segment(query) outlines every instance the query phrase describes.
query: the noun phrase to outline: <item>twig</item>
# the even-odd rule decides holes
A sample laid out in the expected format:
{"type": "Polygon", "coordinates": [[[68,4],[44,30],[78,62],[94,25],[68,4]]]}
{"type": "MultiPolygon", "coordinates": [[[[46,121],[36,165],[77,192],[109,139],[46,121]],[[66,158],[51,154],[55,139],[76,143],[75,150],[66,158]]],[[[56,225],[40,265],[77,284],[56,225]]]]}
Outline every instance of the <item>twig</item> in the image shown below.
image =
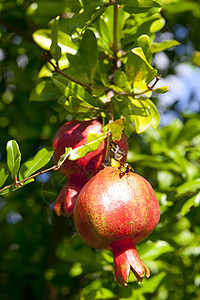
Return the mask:
{"type": "Polygon", "coordinates": [[[0,193],[11,188],[16,187],[21,187],[23,183],[29,180],[45,173],[52,170],[56,171],[57,170],[61,167],[61,165],[57,166],[59,165],[55,165],[49,168],[38,172],[30,176],[19,181],[17,180],[15,180],[15,182],[1,189],[0,188],[0,193]]]}
{"type": "Polygon", "coordinates": [[[57,65],[53,63],[49,57],[47,52],[46,52],[42,55],[42,59],[43,58],[53,66],[55,72],[56,72],[60,74],[71,81],[80,85],[88,89],[91,89],[91,85],[86,84],[72,77],[64,72],[59,68],[58,63],[57,65]]]}
{"type": "Polygon", "coordinates": [[[156,76],[155,82],[150,86],[147,85],[147,89],[141,92],[137,93],[132,92],[132,93],[125,92],[117,93],[124,96],[134,96],[132,97],[137,96],[139,96],[144,94],[148,92],[148,91],[152,91],[152,93],[155,86],[161,78],[161,75],[158,76],[156,76]]]}

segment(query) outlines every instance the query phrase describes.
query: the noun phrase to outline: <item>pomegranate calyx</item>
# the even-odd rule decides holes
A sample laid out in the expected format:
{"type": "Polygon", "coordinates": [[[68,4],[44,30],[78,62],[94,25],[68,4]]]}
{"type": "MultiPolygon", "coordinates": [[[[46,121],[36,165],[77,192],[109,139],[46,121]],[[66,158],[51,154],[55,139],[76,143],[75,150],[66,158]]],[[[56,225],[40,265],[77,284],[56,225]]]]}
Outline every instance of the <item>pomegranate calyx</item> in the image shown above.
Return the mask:
{"type": "Polygon", "coordinates": [[[125,250],[121,250],[117,249],[113,250],[114,260],[114,269],[116,278],[118,282],[124,286],[127,286],[130,272],[130,269],[136,277],[139,284],[141,283],[146,273],[146,277],[150,277],[150,271],[140,258],[137,251],[135,247],[133,247],[133,248],[125,250]]]}

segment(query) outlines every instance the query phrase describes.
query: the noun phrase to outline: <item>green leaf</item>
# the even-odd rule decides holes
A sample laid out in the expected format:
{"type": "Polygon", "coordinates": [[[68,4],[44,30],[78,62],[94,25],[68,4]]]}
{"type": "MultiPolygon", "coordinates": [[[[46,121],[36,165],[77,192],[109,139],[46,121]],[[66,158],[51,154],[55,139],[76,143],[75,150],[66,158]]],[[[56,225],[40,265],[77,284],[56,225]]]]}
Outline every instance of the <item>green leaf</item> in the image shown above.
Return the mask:
{"type": "Polygon", "coordinates": [[[142,260],[144,260],[148,261],[157,259],[157,258],[166,253],[172,252],[176,250],[169,244],[165,241],[160,241],[162,240],[155,242],[147,243],[137,246],[138,252],[142,260]]]}
{"type": "Polygon", "coordinates": [[[91,152],[97,149],[104,139],[106,139],[106,135],[105,135],[102,133],[95,134],[93,133],[89,133],[88,138],[88,139],[87,143],[82,146],[78,147],[73,149],[70,154],[69,157],[70,160],[75,160],[79,158],[83,157],[87,154],[85,153],[91,152]]]}
{"type": "Polygon", "coordinates": [[[113,140],[117,140],[118,141],[120,140],[124,129],[126,124],[126,118],[121,118],[106,125],[107,128],[111,131],[113,140]]]}
{"type": "Polygon", "coordinates": [[[38,84],[35,87],[31,92],[29,100],[32,101],[36,101],[40,102],[53,100],[57,100],[61,95],[61,94],[57,87],[49,80],[50,81],[42,81],[38,84]]]}
{"type": "Polygon", "coordinates": [[[152,293],[156,292],[158,288],[161,283],[161,282],[165,277],[167,275],[166,272],[162,272],[158,274],[145,281],[145,282],[138,291],[142,293],[142,294],[147,293],[152,293]]]}
{"type": "Polygon", "coordinates": [[[55,60],[57,63],[61,57],[61,48],[62,47],[58,46],[58,27],[59,17],[55,18],[55,19],[53,23],[51,34],[52,42],[50,47],[50,51],[52,56],[55,60]]]}
{"type": "Polygon", "coordinates": [[[92,23],[99,19],[99,18],[104,12],[106,8],[103,3],[92,1],[94,2],[88,3],[86,4],[88,5],[84,7],[84,11],[80,11],[82,12],[78,14],[76,14],[69,20],[68,24],[68,28],[71,34],[75,32],[76,28],[84,28],[88,27],[92,23]]]}
{"type": "Polygon", "coordinates": [[[164,87],[160,87],[153,90],[154,92],[159,94],[163,94],[169,91],[169,86],[162,86],[164,87]]]}
{"type": "Polygon", "coordinates": [[[153,7],[158,7],[159,9],[160,5],[159,2],[151,0],[130,0],[126,6],[125,4],[124,10],[131,14],[143,13],[146,12],[153,7]]]}
{"type": "Polygon", "coordinates": [[[20,180],[28,177],[46,165],[50,160],[53,154],[54,150],[53,148],[49,147],[44,147],[32,158],[27,161],[21,166],[20,171],[20,180]]]}
{"type": "Polygon", "coordinates": [[[177,197],[181,196],[182,195],[187,194],[189,192],[194,192],[200,189],[200,178],[198,178],[196,179],[190,180],[186,182],[182,185],[178,187],[176,191],[177,191],[177,197]]]}
{"type": "Polygon", "coordinates": [[[143,97],[138,98],[140,99],[129,98],[131,101],[131,109],[130,114],[135,121],[136,131],[138,134],[144,132],[150,125],[155,129],[157,128],[159,124],[160,118],[159,114],[155,106],[151,100],[143,97]]]}
{"type": "Polygon", "coordinates": [[[163,50],[169,49],[180,44],[178,41],[174,40],[167,40],[165,41],[164,41],[160,43],[154,43],[151,45],[151,49],[152,53],[156,53],[160,51],[165,51],[163,50]]]}
{"type": "Polygon", "coordinates": [[[16,141],[15,140],[12,140],[8,141],[6,149],[7,149],[7,164],[9,169],[11,173],[12,178],[16,178],[17,175],[19,170],[21,159],[21,153],[18,145],[16,141]]]}
{"type": "Polygon", "coordinates": [[[56,87],[60,90],[63,95],[68,98],[71,96],[79,99],[89,104],[93,107],[97,106],[101,103],[98,100],[93,97],[87,92],[86,92],[84,88],[78,84],[68,80],[67,78],[64,78],[60,76],[56,76],[51,78],[56,87]]]}
{"type": "Polygon", "coordinates": [[[58,161],[57,166],[59,166],[60,167],[65,161],[69,156],[72,150],[72,149],[70,146],[69,148],[65,147],[65,153],[62,155],[60,157],[58,161]]]}
{"type": "Polygon", "coordinates": [[[153,68],[147,60],[143,51],[141,47],[137,47],[132,49],[132,53],[133,53],[142,59],[143,61],[146,65],[148,72],[147,80],[147,84],[148,84],[155,78],[157,74],[157,70],[153,68]]]}
{"type": "Polygon", "coordinates": [[[0,187],[5,183],[10,173],[8,169],[6,164],[2,163],[0,163],[0,187]]]}
{"type": "Polygon", "coordinates": [[[92,81],[96,71],[97,65],[97,42],[95,34],[91,30],[87,29],[89,30],[86,30],[83,36],[82,40],[80,44],[80,48],[79,50],[84,68],[86,71],[88,75],[90,83],[92,81]]]}
{"type": "Polygon", "coordinates": [[[200,205],[200,192],[194,195],[185,202],[181,209],[181,215],[184,216],[188,213],[193,206],[196,207],[200,205]]]}
{"type": "Polygon", "coordinates": [[[195,51],[193,54],[192,58],[191,62],[192,60],[192,63],[199,67],[200,67],[200,51],[195,51]]]}
{"type": "Polygon", "coordinates": [[[152,23],[150,27],[150,32],[155,32],[159,31],[164,27],[166,22],[164,18],[161,17],[159,18],[152,23]]]}
{"type": "MultiPolygon", "coordinates": [[[[122,71],[118,71],[114,73],[114,81],[116,86],[122,88],[126,88],[127,86],[127,76],[125,72],[122,71]]],[[[129,86],[128,86],[129,88],[131,87],[129,86]]]]}
{"type": "MultiPolygon", "coordinates": [[[[69,53],[75,55],[77,52],[77,48],[78,48],[77,44],[73,43],[70,36],[63,32],[59,31],[58,32],[58,39],[57,37],[58,44],[61,48],[61,50],[62,54],[67,53],[69,53]]],[[[42,48],[46,50],[50,50],[51,45],[52,41],[51,36],[51,30],[47,29],[39,29],[33,33],[33,38],[36,43],[42,48]]]]}

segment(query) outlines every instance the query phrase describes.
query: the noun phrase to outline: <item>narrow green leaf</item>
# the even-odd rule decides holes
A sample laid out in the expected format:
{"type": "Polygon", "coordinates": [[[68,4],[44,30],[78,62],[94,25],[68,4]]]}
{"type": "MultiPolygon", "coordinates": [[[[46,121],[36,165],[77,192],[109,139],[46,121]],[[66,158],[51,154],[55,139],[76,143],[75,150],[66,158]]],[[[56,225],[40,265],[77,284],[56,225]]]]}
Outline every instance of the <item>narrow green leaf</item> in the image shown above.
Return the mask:
{"type": "Polygon", "coordinates": [[[160,43],[154,43],[151,45],[151,49],[152,53],[156,53],[160,51],[165,51],[163,50],[169,49],[180,44],[178,41],[174,40],[167,40],[165,41],[164,41],[160,43]]]}
{"type": "Polygon", "coordinates": [[[6,164],[2,163],[0,163],[0,187],[5,183],[10,173],[8,169],[6,164]]]}
{"type": "Polygon", "coordinates": [[[95,74],[97,66],[97,42],[95,34],[91,30],[87,29],[84,34],[82,40],[80,44],[80,48],[79,50],[84,68],[86,71],[88,75],[89,81],[92,82],[92,80],[95,74]]]}
{"type": "Polygon", "coordinates": [[[175,250],[170,244],[165,241],[160,240],[160,241],[155,242],[151,242],[150,244],[145,243],[140,246],[138,246],[138,251],[142,260],[154,260],[156,259],[165,253],[173,252],[175,250]]]}
{"type": "Polygon", "coordinates": [[[32,158],[27,161],[21,166],[20,171],[20,179],[23,179],[28,177],[46,165],[50,160],[53,154],[54,150],[53,148],[49,147],[44,147],[32,158]]]}
{"type": "Polygon", "coordinates": [[[73,149],[70,154],[69,157],[70,160],[75,160],[79,158],[84,157],[86,153],[91,152],[97,149],[103,140],[106,139],[106,135],[105,135],[102,133],[97,134],[89,133],[88,138],[88,139],[87,143],[82,146],[78,147],[73,149]]]}
{"type": "Polygon", "coordinates": [[[11,173],[12,178],[15,178],[17,175],[19,170],[21,159],[21,153],[18,145],[16,141],[15,140],[12,140],[8,141],[6,149],[7,149],[7,164],[9,169],[11,173]]]}
{"type": "Polygon", "coordinates": [[[154,92],[159,94],[163,94],[169,91],[169,86],[162,86],[164,87],[160,87],[153,90],[154,92]]]}
{"type": "Polygon", "coordinates": [[[55,60],[57,63],[61,57],[61,48],[58,44],[58,27],[59,17],[56,17],[53,23],[51,34],[52,43],[51,41],[50,51],[52,56],[55,60]]]}
{"type": "Polygon", "coordinates": [[[121,118],[106,125],[106,127],[110,130],[112,134],[112,138],[115,140],[119,141],[121,138],[121,136],[125,127],[126,123],[126,119],[125,118],[121,118]]]}
{"type": "Polygon", "coordinates": [[[178,187],[176,191],[177,191],[177,197],[181,196],[182,195],[187,194],[189,192],[195,192],[195,191],[200,189],[200,178],[195,178],[197,179],[190,180],[186,182],[182,185],[178,187]]]}
{"type": "Polygon", "coordinates": [[[200,192],[194,195],[185,202],[181,209],[181,215],[184,216],[188,213],[193,206],[196,207],[200,205],[200,192]]]}
{"type": "Polygon", "coordinates": [[[194,64],[199,67],[200,67],[200,51],[194,51],[192,58],[192,60],[191,60],[193,64],[194,64]]]}
{"type": "MultiPolygon", "coordinates": [[[[72,42],[71,37],[65,33],[60,31],[58,31],[58,44],[61,48],[62,54],[67,53],[73,54],[74,56],[77,52],[77,49],[78,47],[76,43],[72,42]]],[[[50,50],[50,47],[52,42],[51,35],[51,30],[47,29],[39,29],[33,33],[33,38],[36,43],[42,48],[46,50],[50,50]]]]}
{"type": "Polygon", "coordinates": [[[32,101],[42,102],[44,101],[57,100],[61,95],[60,91],[58,89],[52,82],[53,81],[47,80],[49,81],[43,81],[36,85],[32,92],[31,92],[29,100],[32,101]]]}
{"type": "Polygon", "coordinates": [[[89,94],[90,93],[86,92],[84,88],[78,84],[75,83],[70,81],[67,79],[60,76],[56,76],[51,78],[56,87],[60,90],[62,94],[68,98],[71,96],[79,99],[91,105],[92,107],[97,106],[98,106],[100,102],[89,94]]]}
{"type": "Polygon", "coordinates": [[[57,166],[59,166],[60,167],[65,161],[69,156],[72,150],[72,148],[71,147],[67,148],[66,146],[65,151],[66,152],[62,155],[60,157],[58,161],[57,166]]]}

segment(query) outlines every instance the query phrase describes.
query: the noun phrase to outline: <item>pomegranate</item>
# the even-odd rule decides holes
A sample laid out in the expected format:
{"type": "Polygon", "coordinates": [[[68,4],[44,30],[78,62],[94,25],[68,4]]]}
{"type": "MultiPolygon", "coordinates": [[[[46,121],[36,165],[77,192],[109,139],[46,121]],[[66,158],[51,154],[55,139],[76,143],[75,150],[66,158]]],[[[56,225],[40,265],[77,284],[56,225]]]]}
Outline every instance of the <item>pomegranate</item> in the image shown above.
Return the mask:
{"type": "Polygon", "coordinates": [[[58,216],[59,216],[63,215],[68,217],[72,215],[76,199],[80,191],[84,185],[88,180],[88,179],[84,174],[80,173],[78,174],[71,174],[69,179],[63,187],[60,192],[57,198],[54,206],[54,210],[58,216]]]}
{"type": "Polygon", "coordinates": [[[135,275],[139,283],[141,283],[145,274],[149,278],[150,272],[140,258],[136,249],[136,245],[148,236],[156,226],[159,220],[160,214],[160,208],[155,194],[149,182],[136,173],[128,172],[121,176],[119,169],[112,167],[107,167],[98,173],[90,180],[86,183],[77,198],[74,210],[74,221],[76,229],[81,238],[90,246],[99,249],[104,249],[112,251],[114,258],[114,270],[117,281],[125,287],[128,283],[129,274],[131,269],[135,275]]]}
{"type": "MultiPolygon", "coordinates": [[[[60,172],[65,175],[69,179],[57,197],[54,209],[58,216],[63,215],[70,216],[72,213],[76,198],[79,192],[86,182],[100,170],[104,161],[106,152],[106,140],[104,140],[97,149],[93,151],[86,154],[85,156],[74,161],[66,160],[60,168],[60,172]]],[[[62,125],[56,134],[53,143],[54,148],[55,146],[54,158],[56,165],[60,157],[65,151],[65,147],[70,147],[75,148],[80,146],[86,143],[88,138],[88,133],[97,133],[101,132],[102,124],[97,120],[85,121],[81,121],[73,120],[62,125]]],[[[121,140],[117,142],[118,146],[124,149],[127,153],[128,149],[128,144],[124,133],[121,140]]],[[[122,161],[126,159],[125,155],[122,160],[122,161]]]]}

